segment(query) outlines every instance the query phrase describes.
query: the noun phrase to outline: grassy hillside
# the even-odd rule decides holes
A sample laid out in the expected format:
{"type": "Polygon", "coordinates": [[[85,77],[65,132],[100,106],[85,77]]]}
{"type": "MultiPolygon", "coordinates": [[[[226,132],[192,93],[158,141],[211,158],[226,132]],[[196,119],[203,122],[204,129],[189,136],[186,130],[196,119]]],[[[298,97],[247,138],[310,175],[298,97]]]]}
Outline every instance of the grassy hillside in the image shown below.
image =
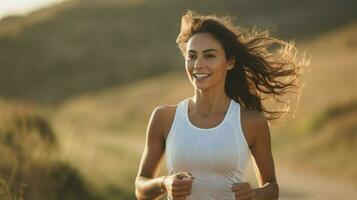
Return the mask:
{"type": "Polygon", "coordinates": [[[27,199],[35,199],[40,200],[45,199],[49,200],[72,199],[87,199],[100,200],[104,198],[104,195],[100,196],[96,189],[91,186],[76,168],[67,162],[59,159],[58,142],[57,135],[54,131],[44,109],[37,106],[26,103],[0,101],[0,153],[1,157],[0,162],[0,199],[4,200],[27,199]]]}
{"type": "Polygon", "coordinates": [[[322,32],[333,29],[356,19],[357,13],[353,11],[357,4],[353,1],[348,1],[341,3],[337,0],[317,0],[302,2],[292,0],[254,1],[244,1],[228,0],[223,2],[211,0],[187,1],[164,1],[160,0],[150,1],[124,1],[106,0],[102,1],[88,0],[72,0],[57,6],[39,11],[25,18],[19,17],[11,17],[0,21],[0,93],[2,97],[13,98],[22,98],[40,103],[59,103],[71,97],[82,93],[89,92],[175,70],[180,70],[182,63],[175,42],[179,29],[179,20],[184,11],[188,8],[207,14],[213,12],[233,15],[238,24],[245,27],[250,27],[254,25],[271,30],[275,35],[287,38],[301,39],[318,35],[322,32]]]}
{"type": "MultiPolygon", "coordinates": [[[[151,112],[156,106],[164,104],[174,104],[192,94],[192,88],[183,70],[163,75],[122,86],[110,88],[101,92],[83,95],[64,103],[59,107],[53,119],[57,131],[62,133],[60,138],[63,152],[63,158],[79,168],[86,176],[100,187],[107,185],[115,185],[123,189],[129,195],[133,195],[134,189],[134,181],[143,148],[145,137],[145,128],[151,112]]],[[[304,75],[305,86],[295,118],[289,117],[282,126],[272,126],[273,148],[275,157],[279,160],[289,161],[295,165],[303,163],[300,167],[314,168],[323,173],[349,181],[355,181],[357,164],[351,157],[356,151],[356,118],[357,86],[355,78],[357,74],[355,57],[357,49],[353,42],[357,27],[355,23],[300,44],[299,49],[305,49],[311,56],[311,65],[304,75]]],[[[161,172],[165,173],[165,166],[163,162],[161,172]]]]}
{"type": "Polygon", "coordinates": [[[356,153],[357,129],[356,130],[357,118],[357,69],[357,41],[355,37],[357,33],[357,24],[355,23],[343,27],[339,29],[304,42],[300,47],[306,49],[311,58],[311,65],[305,74],[303,80],[306,84],[301,97],[297,115],[295,119],[289,120],[282,126],[276,130],[277,135],[275,141],[276,151],[279,156],[285,160],[290,160],[296,166],[310,168],[315,168],[317,172],[333,177],[333,179],[340,179],[345,181],[357,183],[357,162],[351,156],[356,153]]]}

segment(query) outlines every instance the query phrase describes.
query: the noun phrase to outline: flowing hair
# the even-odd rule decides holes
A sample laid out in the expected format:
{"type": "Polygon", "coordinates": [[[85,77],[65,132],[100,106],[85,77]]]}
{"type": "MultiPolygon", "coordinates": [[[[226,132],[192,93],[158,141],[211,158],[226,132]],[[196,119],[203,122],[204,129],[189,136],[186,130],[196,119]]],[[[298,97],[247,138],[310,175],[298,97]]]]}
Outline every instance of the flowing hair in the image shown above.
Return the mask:
{"type": "Polygon", "coordinates": [[[300,75],[302,75],[302,67],[307,65],[304,55],[299,59],[297,59],[297,50],[294,46],[294,41],[286,42],[269,36],[268,31],[258,32],[254,27],[252,31],[246,30],[233,24],[228,16],[218,17],[214,15],[203,16],[189,10],[181,17],[181,29],[176,42],[183,56],[185,57],[187,43],[191,36],[197,33],[209,33],[221,44],[225,52],[226,59],[234,59],[235,63],[233,68],[227,72],[225,83],[225,91],[227,96],[239,103],[246,109],[253,110],[263,113],[267,120],[274,121],[272,120],[280,119],[287,114],[290,108],[289,103],[281,100],[282,95],[289,92],[296,93],[299,101],[302,87],[297,86],[300,75]],[[285,110],[268,111],[262,101],[271,97],[279,103],[284,104],[285,110]]]}

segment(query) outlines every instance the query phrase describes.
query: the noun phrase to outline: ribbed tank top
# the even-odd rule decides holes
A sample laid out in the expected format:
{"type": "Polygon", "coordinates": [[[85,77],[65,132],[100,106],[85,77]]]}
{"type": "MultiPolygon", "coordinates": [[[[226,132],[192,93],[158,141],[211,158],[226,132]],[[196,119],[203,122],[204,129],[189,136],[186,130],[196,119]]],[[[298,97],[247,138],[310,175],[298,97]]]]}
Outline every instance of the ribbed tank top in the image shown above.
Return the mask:
{"type": "Polygon", "coordinates": [[[169,175],[182,171],[190,172],[195,178],[192,185],[191,195],[186,198],[188,200],[234,200],[234,195],[230,188],[233,183],[246,181],[246,170],[247,164],[250,158],[250,150],[241,128],[240,111],[240,104],[231,99],[230,104],[223,120],[220,124],[212,128],[200,128],[192,124],[188,116],[188,105],[189,99],[185,99],[178,104],[172,125],[166,140],[166,164],[169,175]]]}

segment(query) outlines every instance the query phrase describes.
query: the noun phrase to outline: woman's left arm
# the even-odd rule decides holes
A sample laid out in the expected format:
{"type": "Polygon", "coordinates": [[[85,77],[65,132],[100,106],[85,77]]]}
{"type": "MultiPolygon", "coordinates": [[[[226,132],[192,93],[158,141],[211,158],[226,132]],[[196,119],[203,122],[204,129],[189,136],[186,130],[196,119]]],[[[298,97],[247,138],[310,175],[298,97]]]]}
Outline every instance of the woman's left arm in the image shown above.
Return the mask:
{"type": "Polygon", "coordinates": [[[260,177],[260,188],[252,189],[248,183],[235,183],[230,189],[235,193],[236,199],[263,200],[274,200],[278,199],[279,195],[279,187],[276,179],[275,172],[274,162],[272,154],[270,133],[269,126],[266,119],[261,113],[252,111],[255,113],[250,113],[249,120],[245,121],[247,122],[245,128],[246,134],[250,135],[253,141],[250,147],[253,156],[257,165],[259,171],[260,177]]]}
{"type": "Polygon", "coordinates": [[[279,195],[279,187],[276,179],[274,163],[271,147],[271,139],[269,126],[265,117],[260,113],[256,115],[252,121],[254,127],[252,135],[254,136],[253,143],[252,148],[251,146],[251,151],[256,163],[259,170],[260,178],[260,182],[262,185],[262,187],[255,189],[254,188],[256,200],[262,200],[260,199],[269,200],[273,200],[278,199],[279,195]]]}

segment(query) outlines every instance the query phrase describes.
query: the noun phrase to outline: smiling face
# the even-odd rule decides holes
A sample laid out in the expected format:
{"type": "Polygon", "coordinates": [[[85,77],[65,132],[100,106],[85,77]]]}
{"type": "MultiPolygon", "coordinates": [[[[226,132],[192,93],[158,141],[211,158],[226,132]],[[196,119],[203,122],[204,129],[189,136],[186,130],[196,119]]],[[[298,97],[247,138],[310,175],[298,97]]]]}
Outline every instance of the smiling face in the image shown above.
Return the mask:
{"type": "Polygon", "coordinates": [[[188,40],[187,45],[185,56],[185,61],[186,71],[189,78],[192,83],[196,89],[205,90],[209,89],[214,88],[224,89],[225,79],[227,71],[233,67],[233,62],[227,62],[225,55],[225,51],[221,45],[211,34],[207,33],[196,33],[188,40]]]}

